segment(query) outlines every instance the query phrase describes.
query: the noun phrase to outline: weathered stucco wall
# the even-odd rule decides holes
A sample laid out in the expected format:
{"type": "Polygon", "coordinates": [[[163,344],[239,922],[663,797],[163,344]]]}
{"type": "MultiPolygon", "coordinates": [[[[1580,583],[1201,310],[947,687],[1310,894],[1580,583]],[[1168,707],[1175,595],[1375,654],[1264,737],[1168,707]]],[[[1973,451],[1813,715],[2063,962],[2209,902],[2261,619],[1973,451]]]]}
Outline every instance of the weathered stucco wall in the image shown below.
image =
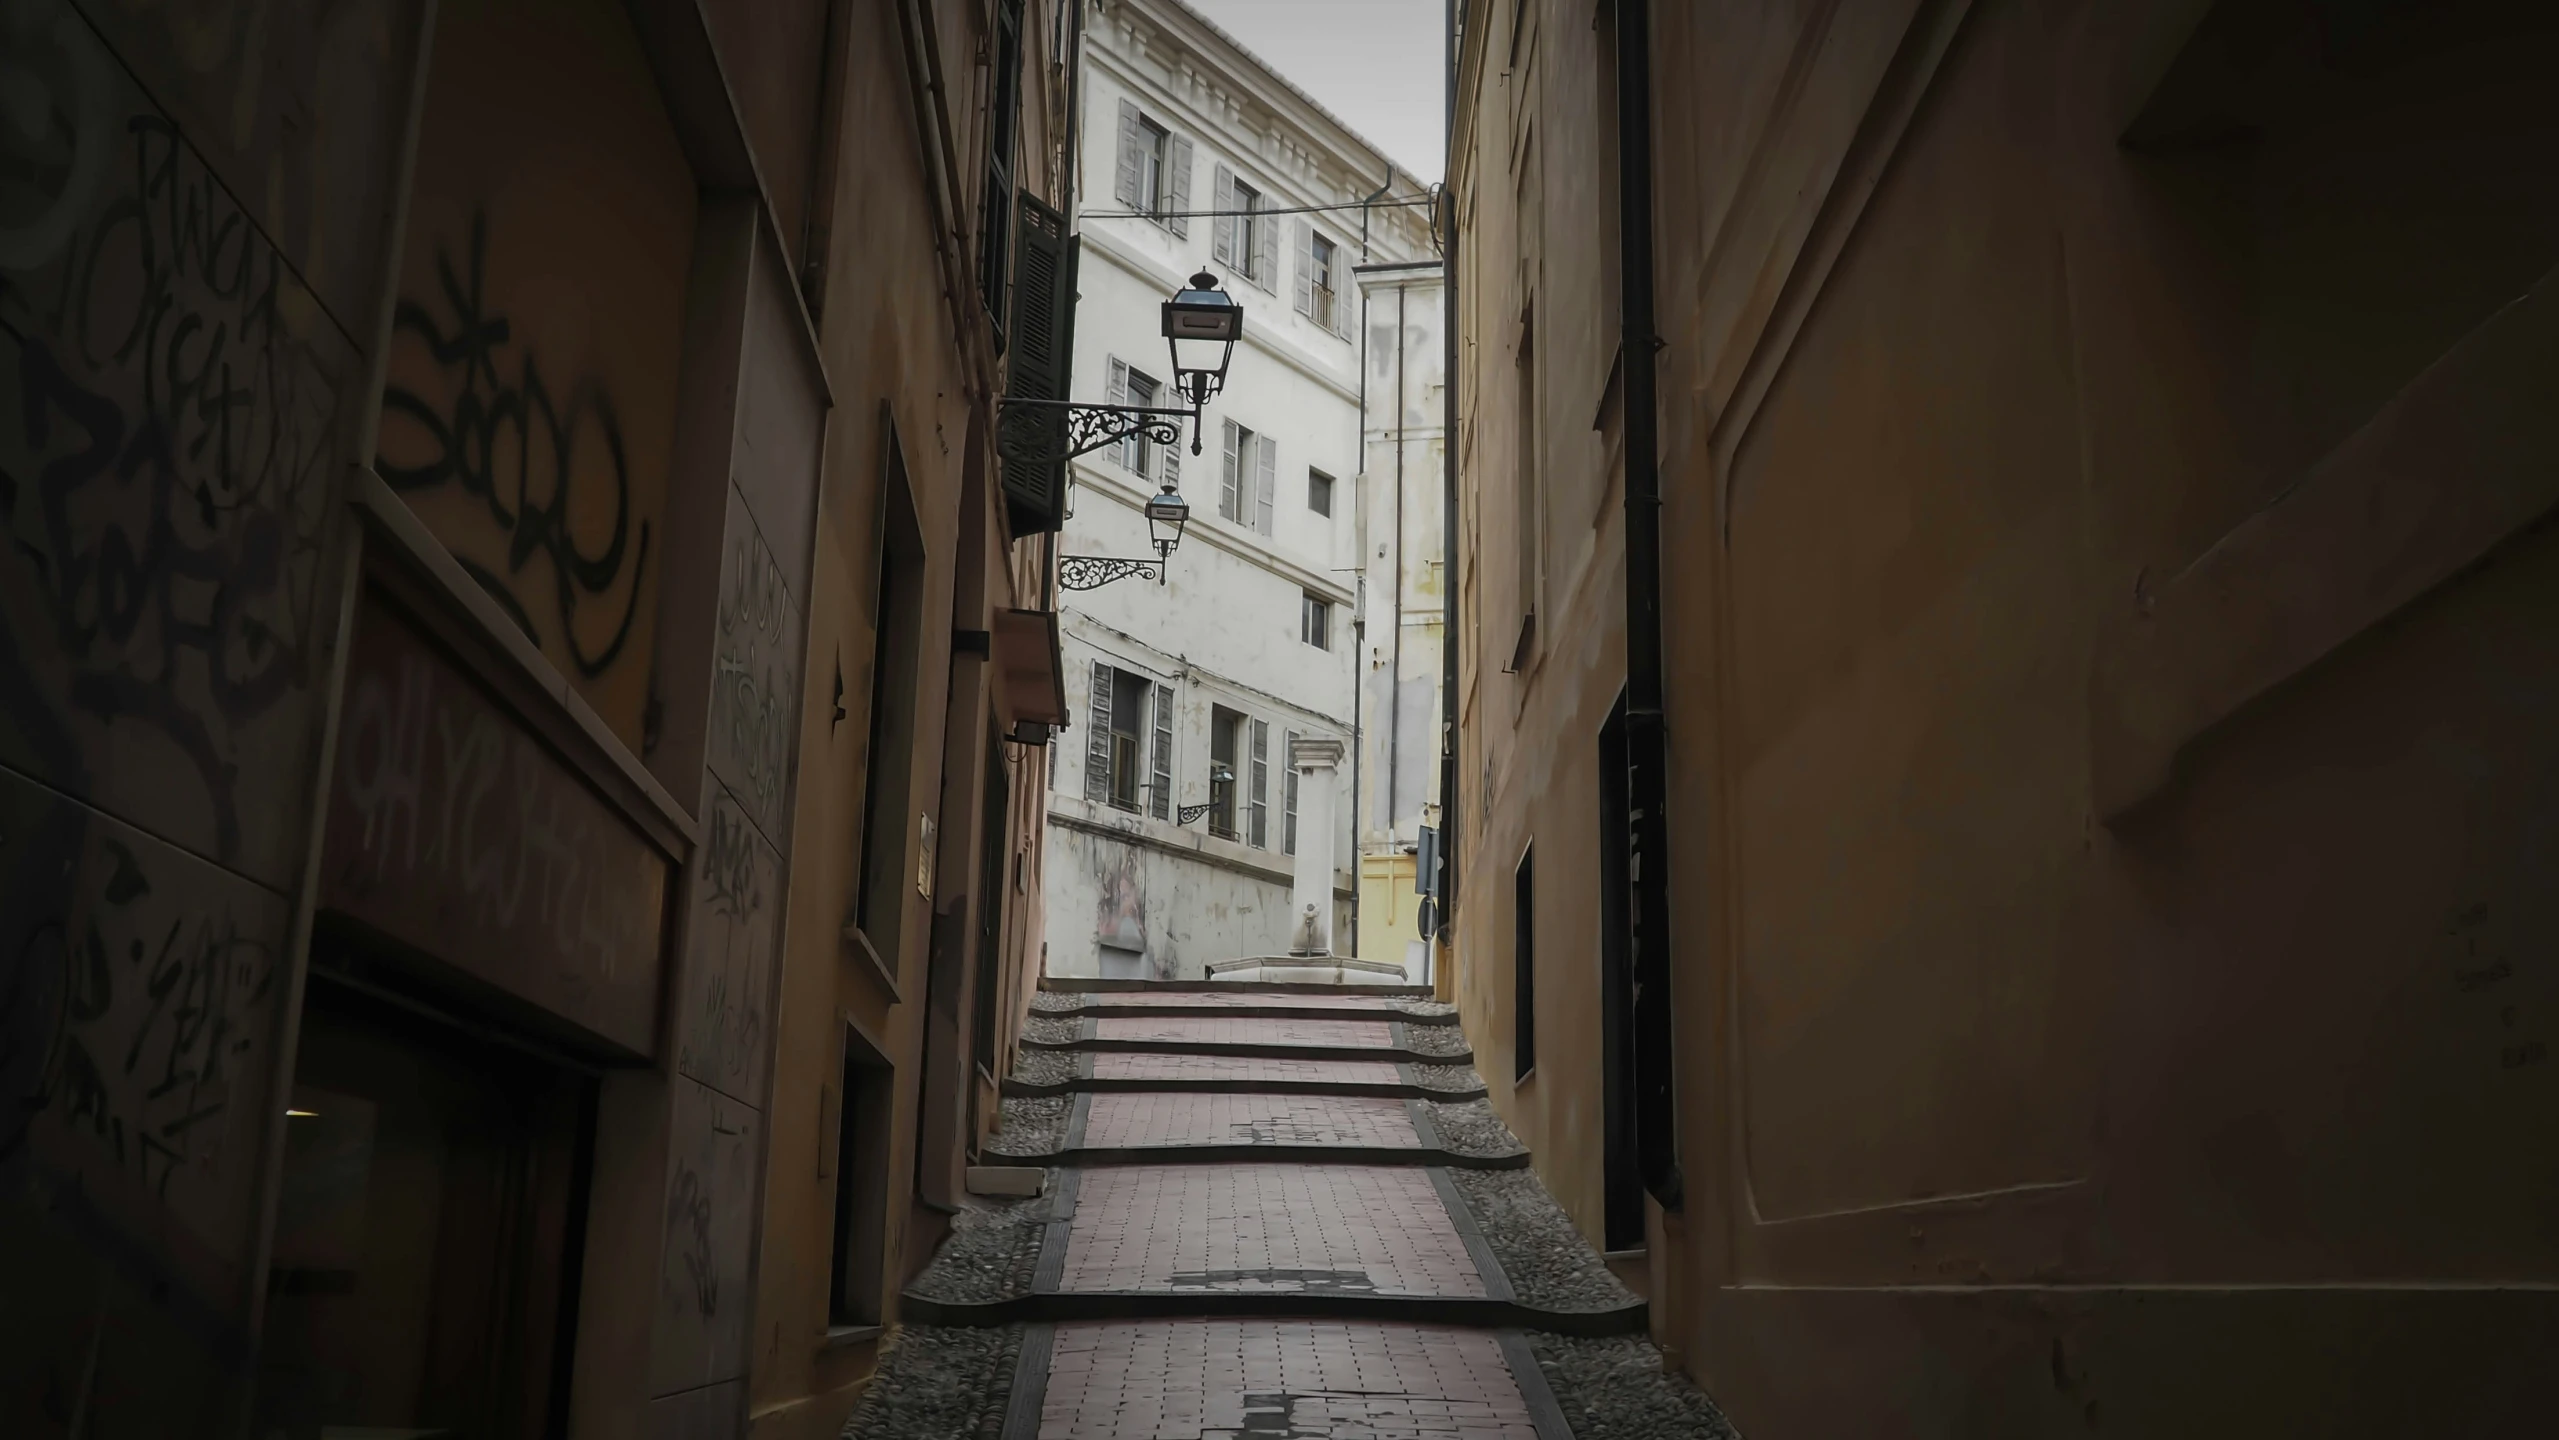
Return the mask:
{"type": "MultiPolygon", "coordinates": [[[[2559,791],[2546,736],[2559,689],[2546,410],[2559,201],[2538,77],[2559,49],[2548,18],[2484,6],[2406,7],[2311,31],[2263,6],[1949,4],[1788,12],[1653,6],[1674,984],[1685,1213],[1650,1220],[1656,1332],[1753,1434],[2340,1433],[2374,1426],[2480,1436],[2528,1430],[2559,1320],[2549,1213],[2559,1078],[2548,1052],[2559,974],[2531,959],[2559,928],[2541,877],[2559,791]]],[[[1586,1120],[1599,1102],[1591,907],[1549,865],[1589,853],[1595,729],[1619,681],[1617,597],[1576,618],[1567,514],[1614,552],[1600,354],[1544,319],[1596,306],[1607,227],[1589,224],[1601,63],[1574,6],[1535,4],[1516,51],[1507,2],[1478,17],[1455,173],[1475,374],[1461,378],[1470,572],[1463,771],[1471,813],[1460,919],[1461,998],[1496,1096],[1585,1230],[1599,1230],[1586,1120]],[[1545,658],[1507,677],[1520,569],[1512,545],[1520,278],[1538,288],[1537,467],[1545,480],[1545,658]],[[1533,838],[1539,858],[1537,1074],[1506,1095],[1500,1049],[1511,1023],[1510,867],[1533,838]]]]}

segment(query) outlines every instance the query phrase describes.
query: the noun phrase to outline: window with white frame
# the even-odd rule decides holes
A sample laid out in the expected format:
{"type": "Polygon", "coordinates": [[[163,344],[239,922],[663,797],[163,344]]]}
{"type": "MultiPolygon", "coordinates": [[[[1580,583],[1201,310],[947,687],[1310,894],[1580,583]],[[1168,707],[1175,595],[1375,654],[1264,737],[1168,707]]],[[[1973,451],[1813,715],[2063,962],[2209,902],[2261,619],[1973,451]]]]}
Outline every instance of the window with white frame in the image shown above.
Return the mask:
{"type": "Polygon", "coordinates": [[[1340,250],[1335,241],[1301,220],[1298,227],[1298,273],[1295,288],[1295,309],[1320,327],[1341,336],[1347,333],[1348,315],[1347,297],[1340,292],[1343,278],[1340,250]]]}
{"type": "Polygon", "coordinates": [[[1316,514],[1330,518],[1333,513],[1335,482],[1333,477],[1319,470],[1310,469],[1308,473],[1308,508],[1316,514]]]}
{"type": "Polygon", "coordinates": [[[1268,848],[1269,743],[1269,724],[1256,718],[1250,724],[1249,823],[1248,843],[1257,848],[1268,848]]]}
{"type": "MultiPolygon", "coordinates": [[[[1109,362],[1107,403],[1117,407],[1154,408],[1164,390],[1160,381],[1115,358],[1109,362]]],[[[1121,466],[1142,477],[1150,476],[1160,457],[1170,464],[1168,448],[1154,446],[1140,433],[1130,433],[1113,446],[1114,457],[1121,466]]]]}
{"type": "Polygon", "coordinates": [[[1133,103],[1122,99],[1118,107],[1118,149],[1114,196],[1124,208],[1153,218],[1178,237],[1186,236],[1193,143],[1144,113],[1133,103]]]}
{"type": "Polygon", "coordinates": [[[1322,650],[1329,650],[1329,635],[1332,606],[1329,601],[1310,592],[1303,592],[1301,608],[1301,641],[1322,650]]]}
{"type": "Polygon", "coordinates": [[[1269,536],[1273,531],[1273,493],[1276,470],[1276,442],[1230,419],[1222,423],[1223,447],[1219,513],[1222,518],[1269,536]]]}

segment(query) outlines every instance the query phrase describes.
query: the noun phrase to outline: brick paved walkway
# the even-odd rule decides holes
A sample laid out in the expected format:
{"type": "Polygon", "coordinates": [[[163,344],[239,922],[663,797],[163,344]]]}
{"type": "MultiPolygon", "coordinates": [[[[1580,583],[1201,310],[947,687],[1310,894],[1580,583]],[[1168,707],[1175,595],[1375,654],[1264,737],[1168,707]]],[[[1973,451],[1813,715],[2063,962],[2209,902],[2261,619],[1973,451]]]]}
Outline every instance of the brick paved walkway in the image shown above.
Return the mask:
{"type": "Polygon", "coordinates": [[[1249,1437],[1351,1440],[1358,1437],[1464,1440],[1541,1440],[1497,1339],[1486,1332],[1411,1325],[1282,1321],[1197,1321],[1061,1324],[1055,1333],[1037,1433],[1039,1440],[1239,1440],[1249,1437]]]}
{"type": "Polygon", "coordinates": [[[1427,1171],[1417,1167],[1240,1164],[1203,1166],[1149,1165],[1098,1170],[1085,1174],[1071,1224],[1060,1288],[1069,1291],[1320,1291],[1439,1296],[1484,1296],[1488,1291],[1427,1171]]]}
{"type": "Polygon", "coordinates": [[[1194,1145],[1306,1145],[1412,1147],[1421,1144],[1404,1101],[1382,1097],[1157,1092],[1099,1094],[1093,1098],[1083,1143],[1092,1148],[1163,1147],[1194,1145]]]}
{"type": "Polygon", "coordinates": [[[1081,1302],[1047,1311],[1071,1317],[1131,1313],[1212,1317],[1082,1320],[1029,1327],[1005,1440],[1573,1440],[1520,1333],[1420,1322],[1510,1312],[1512,1291],[1443,1171],[1431,1165],[1236,1160],[1235,1146],[1351,1147],[1403,1151],[1406,1162],[1429,1159],[1405,1100],[1391,1097],[1408,1083],[1379,997],[1157,991],[1083,996],[1090,1006],[1231,1008],[1252,1005],[1367,1009],[1355,1019],[1116,1013],[1093,1018],[1091,1036],[1132,1048],[1079,1055],[1081,1073],[1119,1088],[1088,1095],[1076,1144],[1087,1150],[1146,1150],[1141,1163],[1085,1165],[1057,1193],[1060,1218],[1042,1238],[1035,1298],[1081,1302]],[[1260,1058],[1233,1052],[1248,1045],[1323,1048],[1323,1058],[1260,1058]],[[1307,1087],[1376,1085],[1388,1096],[1339,1095],[1307,1087]],[[1182,1148],[1227,1147],[1214,1159],[1182,1148]],[[1145,1048],[1199,1047],[1194,1055],[1145,1048]]]}

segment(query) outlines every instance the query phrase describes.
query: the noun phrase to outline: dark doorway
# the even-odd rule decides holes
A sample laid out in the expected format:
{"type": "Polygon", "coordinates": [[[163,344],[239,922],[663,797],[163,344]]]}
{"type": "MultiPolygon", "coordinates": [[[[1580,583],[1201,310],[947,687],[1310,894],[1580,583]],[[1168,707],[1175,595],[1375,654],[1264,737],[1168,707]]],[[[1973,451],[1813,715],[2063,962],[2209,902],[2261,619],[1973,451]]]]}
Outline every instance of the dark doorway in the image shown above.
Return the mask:
{"type": "Polygon", "coordinates": [[[1634,1009],[1630,874],[1631,834],[1625,699],[1622,692],[1598,736],[1599,899],[1603,1093],[1604,1243],[1608,1250],[1630,1250],[1645,1243],[1645,1216],[1634,1119],[1635,1078],[1634,1009]]]}
{"type": "Polygon", "coordinates": [[[592,1085],[582,1074],[430,1018],[426,1010],[341,984],[315,964],[296,1054],[252,1433],[306,1440],[360,1433],[502,1439],[554,1434],[565,1417],[566,1375],[590,1151],[592,1085]]]}
{"type": "Polygon", "coordinates": [[[843,1057],[835,1099],[838,1109],[833,1155],[836,1186],[830,1283],[830,1324],[838,1328],[878,1325],[883,1316],[883,1247],[889,1185],[888,1144],[893,1102],[894,1072],[885,1056],[855,1026],[842,1026],[843,1057]]]}

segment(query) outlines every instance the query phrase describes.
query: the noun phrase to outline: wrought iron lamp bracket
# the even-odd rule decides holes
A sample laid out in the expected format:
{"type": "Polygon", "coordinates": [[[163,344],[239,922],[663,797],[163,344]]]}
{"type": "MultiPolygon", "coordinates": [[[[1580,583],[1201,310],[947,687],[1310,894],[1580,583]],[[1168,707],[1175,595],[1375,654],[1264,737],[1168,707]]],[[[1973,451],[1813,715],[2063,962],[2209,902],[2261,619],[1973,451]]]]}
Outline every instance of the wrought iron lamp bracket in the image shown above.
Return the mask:
{"type": "Polygon", "coordinates": [[[1034,464],[1074,458],[1135,437],[1153,445],[1178,446],[1184,419],[1193,421],[1193,454],[1201,453],[1196,409],[1112,406],[1005,396],[998,404],[999,449],[1009,459],[1034,464]]]}
{"type": "Polygon", "coordinates": [[[1059,556],[1057,583],[1062,590],[1089,590],[1125,578],[1156,579],[1161,583],[1165,578],[1164,560],[1160,557],[1151,559],[1101,556],[1071,556],[1059,556]]]}
{"type": "Polygon", "coordinates": [[[1178,825],[1185,826],[1194,823],[1214,808],[1214,802],[1204,804],[1181,806],[1178,812],[1178,825]]]}

